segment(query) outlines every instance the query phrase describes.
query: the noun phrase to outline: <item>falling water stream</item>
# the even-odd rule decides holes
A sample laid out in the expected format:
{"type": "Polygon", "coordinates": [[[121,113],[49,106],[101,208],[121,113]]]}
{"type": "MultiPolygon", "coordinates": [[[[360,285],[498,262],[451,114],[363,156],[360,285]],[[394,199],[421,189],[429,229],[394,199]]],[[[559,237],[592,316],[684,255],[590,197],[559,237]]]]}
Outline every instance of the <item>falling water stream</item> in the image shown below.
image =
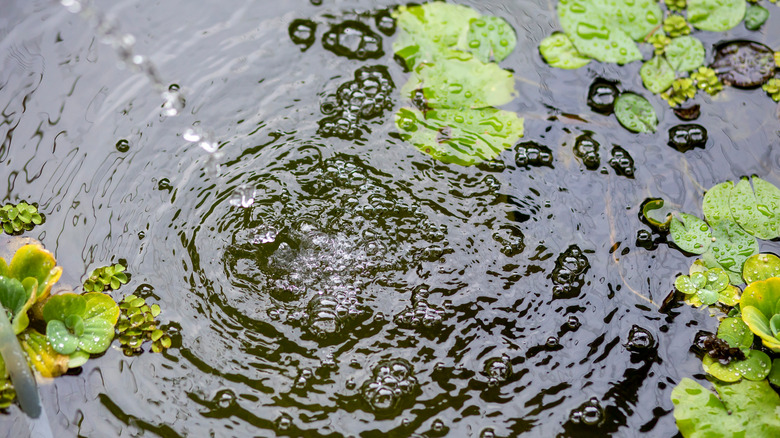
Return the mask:
{"type": "MultiPolygon", "coordinates": [[[[699,122],[710,132],[706,147],[681,153],[667,146],[667,131],[679,122],[661,99],[652,100],[661,121],[657,134],[631,135],[612,118],[589,110],[586,90],[596,77],[620,81],[621,89],[644,92],[636,65],[619,66],[594,63],[576,72],[550,69],[536,51],[540,40],[558,28],[554,2],[543,0],[462,0],[482,13],[504,16],[518,33],[518,49],[501,64],[517,77],[518,98],[505,107],[526,118],[524,142],[491,163],[470,167],[441,164],[399,139],[392,119],[407,73],[391,58],[394,29],[386,11],[399,3],[388,0],[75,1],[11,0],[0,21],[0,180],[8,182],[2,202],[36,201],[47,220],[28,234],[54,252],[64,272],[61,283],[78,284],[90,270],[125,258],[132,278],[113,297],[133,293],[161,306],[161,318],[174,343],[166,353],[127,357],[116,347],[69,374],[40,384],[41,399],[54,436],[197,436],[426,437],[675,436],[670,391],[683,376],[703,380],[700,360],[688,350],[697,331],[715,329],[715,319],[690,306],[661,305],[690,261],[639,222],[638,207],[647,197],[662,197],[687,211],[697,212],[704,188],[752,173],[780,185],[776,105],[760,91],[728,89],[716,99],[703,98],[699,122]],[[387,102],[363,119],[346,117],[337,107],[339,89],[358,97],[366,74],[380,79],[387,102]],[[596,143],[598,163],[586,166],[573,149],[584,134],[596,143]],[[614,154],[633,158],[630,175],[608,164],[614,154]],[[334,37],[363,52],[350,57],[333,50],[334,37]],[[342,130],[357,138],[348,141],[328,134],[342,130]],[[547,153],[548,161],[529,159],[547,153]]],[[[749,38],[780,48],[780,14],[773,13],[762,31],[701,35],[707,49],[721,39],[749,38]]],[[[16,405],[0,415],[0,430],[10,437],[30,437],[29,420],[16,405]]],[[[761,250],[778,253],[778,242],[767,242],[761,250]]]]}

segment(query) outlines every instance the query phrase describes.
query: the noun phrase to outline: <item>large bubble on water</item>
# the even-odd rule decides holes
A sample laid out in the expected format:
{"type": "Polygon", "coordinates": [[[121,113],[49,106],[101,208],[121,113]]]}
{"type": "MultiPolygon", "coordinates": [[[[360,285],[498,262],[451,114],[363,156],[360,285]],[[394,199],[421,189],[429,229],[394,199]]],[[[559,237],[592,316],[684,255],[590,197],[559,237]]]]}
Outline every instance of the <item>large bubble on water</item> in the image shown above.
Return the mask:
{"type": "Polygon", "coordinates": [[[373,368],[373,377],[362,384],[361,393],[363,397],[373,410],[378,413],[386,413],[394,411],[400,407],[402,401],[412,401],[417,390],[418,383],[413,374],[413,369],[410,363],[402,359],[389,359],[381,362],[373,368]]]}

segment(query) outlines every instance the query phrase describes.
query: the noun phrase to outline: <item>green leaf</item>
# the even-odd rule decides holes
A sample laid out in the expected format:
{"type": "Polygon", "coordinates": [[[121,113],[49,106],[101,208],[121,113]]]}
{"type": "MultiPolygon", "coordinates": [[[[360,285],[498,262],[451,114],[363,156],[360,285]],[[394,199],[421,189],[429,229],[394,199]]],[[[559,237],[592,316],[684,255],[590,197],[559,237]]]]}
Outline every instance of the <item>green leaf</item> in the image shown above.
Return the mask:
{"type": "Polygon", "coordinates": [[[669,63],[664,57],[656,56],[654,58],[644,63],[640,70],[640,75],[643,81],[644,86],[650,91],[655,94],[659,94],[669,88],[672,84],[675,78],[675,71],[669,63]]]}
{"type": "Polygon", "coordinates": [[[642,203],[641,208],[643,218],[653,227],[663,231],[668,230],[673,216],[672,214],[673,210],[671,207],[665,207],[665,201],[660,198],[650,198],[642,203]]]}
{"type": "Polygon", "coordinates": [[[703,201],[703,211],[705,219],[711,226],[725,222],[733,222],[731,215],[730,204],[730,200],[733,184],[730,180],[716,185],[711,188],[705,193],[703,201]]]}
{"type": "Polygon", "coordinates": [[[741,228],[735,222],[725,222],[711,228],[712,234],[712,242],[708,250],[708,254],[704,255],[705,260],[712,257],[717,261],[718,265],[728,272],[733,284],[741,284],[744,264],[749,257],[758,253],[758,244],[756,239],[741,228]]]}
{"type": "Polygon", "coordinates": [[[109,296],[105,294],[97,292],[84,294],[83,296],[86,302],[86,309],[84,313],[84,319],[98,319],[103,320],[111,324],[112,326],[115,325],[119,317],[120,311],[118,306],[114,300],[109,296]]]}
{"type": "Polygon", "coordinates": [[[580,23],[576,32],[567,34],[574,45],[582,55],[591,57],[599,61],[615,63],[623,65],[635,61],[641,60],[642,57],[636,44],[628,35],[619,29],[610,29],[604,26],[598,27],[585,23],[580,23]]]}
{"type": "Polygon", "coordinates": [[[780,277],[780,258],[772,254],[755,254],[747,259],[743,267],[743,277],[746,283],[749,284],[755,281],[759,281],[774,277],[780,277]]]}
{"type": "Polygon", "coordinates": [[[734,362],[731,362],[727,365],[723,365],[708,355],[703,356],[702,364],[703,370],[717,379],[724,382],[738,382],[742,377],[741,373],[736,368],[734,362]]]}
{"type": "Polygon", "coordinates": [[[780,314],[774,314],[770,320],[769,323],[770,330],[773,336],[777,338],[780,333],[780,314]]]}
{"type": "Polygon", "coordinates": [[[58,353],[65,355],[69,355],[76,351],[79,345],[79,338],[70,332],[63,321],[57,320],[52,320],[47,323],[46,331],[46,335],[53,349],[58,353]]]}
{"type": "Polygon", "coordinates": [[[703,305],[712,305],[718,302],[719,294],[715,291],[707,289],[700,289],[697,294],[697,296],[703,305]]]}
{"type": "Polygon", "coordinates": [[[404,86],[401,92],[403,96],[410,97],[415,90],[422,90],[429,106],[436,109],[476,109],[503,105],[514,99],[516,93],[514,85],[515,81],[511,72],[502,69],[495,63],[486,64],[473,59],[443,58],[434,64],[424,64],[419,66],[412,77],[404,86]]]}
{"type": "Polygon", "coordinates": [[[679,429],[683,437],[733,437],[768,438],[780,436],[780,397],[765,380],[756,382],[745,380],[728,385],[712,382],[721,399],[691,379],[685,378],[673,389],[671,397],[674,407],[674,415],[679,429]]]}
{"type": "Polygon", "coordinates": [[[746,0],[688,0],[687,11],[687,16],[690,23],[698,29],[707,31],[720,32],[728,30],[734,27],[742,20],[745,15],[746,9],[746,0]]]}
{"type": "Polygon", "coordinates": [[[712,242],[712,236],[710,227],[702,220],[694,216],[684,213],[680,213],[681,221],[673,217],[670,227],[670,234],[675,244],[684,251],[695,254],[702,254],[707,250],[712,242]]]}
{"type": "Polygon", "coordinates": [[[90,357],[89,353],[81,351],[77,351],[68,356],[69,359],[68,364],[68,368],[76,368],[82,366],[87,362],[90,357]]]}
{"type": "Polygon", "coordinates": [[[671,40],[670,44],[665,47],[665,55],[670,65],[675,71],[686,72],[692,71],[704,64],[705,52],[702,42],[693,36],[681,36],[671,40]]]}
{"type": "Polygon", "coordinates": [[[755,176],[752,181],[753,187],[745,177],[732,189],[730,197],[730,212],[732,216],[741,227],[749,233],[760,239],[769,240],[780,236],[780,190],[773,185],[755,176]]]}
{"type": "Polygon", "coordinates": [[[542,56],[547,63],[553,67],[564,69],[576,69],[587,65],[591,59],[580,54],[566,34],[560,32],[556,32],[551,35],[543,39],[540,43],[539,49],[542,56]]]}
{"type": "Polygon", "coordinates": [[[633,132],[644,133],[655,132],[658,121],[654,109],[648,100],[641,96],[631,93],[623,93],[616,99],[614,111],[618,120],[622,126],[633,132]]]}
{"type": "Polygon", "coordinates": [[[480,18],[480,14],[469,7],[432,1],[421,6],[401,6],[392,14],[396,21],[398,27],[401,31],[393,44],[393,48],[396,54],[405,61],[409,70],[421,63],[433,61],[437,58],[451,53],[459,46],[464,47],[471,20],[480,18]]]}
{"type": "Polygon", "coordinates": [[[514,49],[517,41],[514,29],[503,18],[491,16],[482,16],[484,17],[471,19],[469,25],[469,29],[467,35],[467,42],[468,50],[474,53],[475,57],[485,63],[494,59],[499,62],[506,58],[514,49]]]}
{"type": "Polygon", "coordinates": [[[61,275],[62,269],[56,265],[56,261],[51,253],[47,251],[39,244],[32,244],[23,246],[17,250],[8,266],[8,276],[22,281],[26,278],[31,277],[37,280],[38,287],[36,293],[36,301],[41,301],[47,297],[53,284],[57,282],[61,275]]]}
{"type": "Polygon", "coordinates": [[[622,64],[641,59],[641,55],[634,41],[642,40],[661,23],[662,13],[657,3],[653,1],[613,2],[609,0],[573,0],[558,2],[557,10],[561,25],[580,53],[603,62],[616,62],[622,64]]]}
{"type": "Polygon", "coordinates": [[[745,27],[749,30],[758,30],[766,21],[770,15],[768,10],[759,5],[753,4],[746,9],[744,21],[745,21],[745,27]]]}
{"type": "Polygon", "coordinates": [[[31,365],[44,377],[50,378],[59,376],[67,371],[68,357],[58,353],[54,350],[48,338],[44,335],[32,329],[28,329],[19,336],[20,343],[26,354],[31,365]]]}
{"type": "Polygon", "coordinates": [[[109,347],[114,335],[114,324],[102,319],[93,318],[84,321],[84,334],[79,338],[78,347],[83,351],[92,354],[98,354],[103,352],[109,347]]]}
{"type": "Polygon", "coordinates": [[[769,373],[767,377],[768,381],[773,385],[780,386],[780,358],[776,358],[778,359],[773,359],[772,364],[772,368],[769,373]]]}
{"type": "Polygon", "coordinates": [[[395,116],[395,122],[400,131],[401,138],[411,143],[422,151],[443,162],[465,165],[471,165],[496,158],[502,151],[511,147],[523,136],[523,120],[514,113],[490,108],[486,109],[461,111],[451,110],[431,110],[424,115],[419,110],[412,108],[401,108],[395,116]]]}
{"type": "Polygon", "coordinates": [[[734,317],[730,317],[722,320],[718,328],[717,337],[727,342],[731,348],[738,348],[742,350],[746,350],[750,348],[753,342],[754,335],[746,324],[740,318],[734,317]]]}
{"type": "MultiPolygon", "coordinates": [[[[46,303],[43,308],[43,314],[44,320],[48,323],[55,320],[63,322],[71,315],[84,316],[86,309],[86,301],[83,296],[72,293],[65,293],[52,296],[46,303]]],[[[63,354],[70,354],[58,350],[57,351],[63,354]]]]}
{"type": "Polygon", "coordinates": [[[728,306],[735,306],[739,304],[740,296],[740,289],[729,284],[726,288],[719,292],[719,301],[724,304],[728,306]]]}
{"type": "Polygon", "coordinates": [[[732,362],[734,366],[745,379],[756,381],[765,379],[771,370],[771,360],[767,354],[761,351],[755,350],[751,350],[745,360],[732,362]]]}
{"type": "Polygon", "coordinates": [[[11,313],[11,324],[14,334],[18,335],[28,327],[29,323],[29,319],[27,312],[35,301],[35,292],[37,288],[37,280],[30,277],[21,282],[14,278],[4,277],[0,276],[0,311],[6,311],[2,308],[8,309],[11,313]]]}

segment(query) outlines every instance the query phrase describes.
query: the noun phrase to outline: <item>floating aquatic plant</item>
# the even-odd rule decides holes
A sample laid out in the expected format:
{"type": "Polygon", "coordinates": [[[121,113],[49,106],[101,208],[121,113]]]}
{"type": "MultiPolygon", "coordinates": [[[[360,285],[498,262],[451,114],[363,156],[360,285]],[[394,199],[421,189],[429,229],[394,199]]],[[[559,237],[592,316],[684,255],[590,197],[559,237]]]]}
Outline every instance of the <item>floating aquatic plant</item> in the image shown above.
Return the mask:
{"type": "Polygon", "coordinates": [[[678,106],[695,96],[696,90],[692,79],[688,78],[678,78],[672,82],[671,87],[661,94],[661,97],[665,99],[672,107],[678,106]]]}
{"type": "Polygon", "coordinates": [[[780,352],[780,278],[775,277],[765,280],[753,282],[745,288],[740,301],[740,309],[742,313],[742,318],[752,332],[761,338],[764,346],[775,352],[780,352]]]}
{"type": "Polygon", "coordinates": [[[769,11],[765,8],[759,5],[752,5],[746,8],[744,22],[745,20],[745,27],[749,30],[758,30],[766,21],[769,17],[769,11]]]}
{"type": "Polygon", "coordinates": [[[712,382],[720,398],[691,379],[685,378],[673,389],[671,397],[674,407],[674,416],[681,434],[686,438],[711,436],[734,437],[739,436],[761,438],[769,438],[780,436],[780,418],[777,414],[780,409],[780,397],[766,380],[754,381],[744,379],[735,383],[728,384],[712,382]]]}
{"type": "Polygon", "coordinates": [[[698,29],[708,31],[721,32],[731,29],[740,23],[745,15],[746,8],[746,4],[745,0],[688,0],[687,5],[687,16],[690,23],[698,29]]]}
{"type": "Polygon", "coordinates": [[[780,258],[772,254],[761,253],[753,255],[746,260],[743,269],[743,277],[746,283],[750,284],[756,281],[762,281],[774,277],[780,277],[780,258]]]}
{"type": "Polygon", "coordinates": [[[21,202],[16,205],[7,204],[0,208],[0,224],[4,232],[8,234],[13,234],[31,230],[34,225],[39,225],[44,221],[36,206],[28,204],[25,202],[21,202]]]}
{"type": "Polygon", "coordinates": [[[435,2],[417,6],[401,6],[393,14],[401,31],[393,46],[396,54],[413,73],[401,91],[408,103],[396,113],[395,122],[401,137],[425,153],[444,162],[469,165],[496,158],[502,151],[513,146],[523,135],[523,120],[514,113],[494,108],[513,100],[515,93],[513,74],[488,60],[501,61],[513,51],[517,39],[511,26],[499,17],[482,16],[469,7],[435,2]]]}
{"type": "Polygon", "coordinates": [[[694,305],[712,305],[720,301],[724,304],[730,306],[736,305],[739,301],[739,290],[729,284],[730,279],[727,273],[721,268],[715,268],[707,269],[701,264],[694,263],[691,268],[690,275],[681,275],[676,278],[675,283],[675,288],[684,294],[687,301],[694,305]]]}
{"type": "Polygon", "coordinates": [[[664,52],[666,46],[671,42],[671,38],[670,38],[663,32],[656,32],[646,41],[654,46],[654,55],[662,55],[664,52]]]}
{"type": "Polygon", "coordinates": [[[776,78],[772,78],[766,83],[762,87],[763,90],[766,91],[769,96],[775,101],[780,101],[780,79],[776,78]]]}
{"type": "Polygon", "coordinates": [[[539,49],[542,56],[547,63],[553,67],[564,69],[576,69],[586,65],[592,60],[580,54],[566,34],[560,32],[556,32],[551,35],[543,39],[540,43],[539,49]]]}
{"type": "Polygon", "coordinates": [[[119,305],[120,313],[119,321],[117,325],[117,331],[124,354],[130,356],[142,353],[142,344],[147,341],[152,341],[152,351],[159,353],[170,347],[172,338],[159,328],[156,318],[161,312],[159,305],[155,304],[149,306],[144,299],[131,294],[125,297],[119,305]]]}
{"type": "Polygon", "coordinates": [[[673,14],[666,18],[663,22],[663,31],[667,33],[670,37],[677,37],[690,34],[691,31],[689,26],[685,19],[682,15],[673,14]]]}
{"type": "Polygon", "coordinates": [[[697,88],[702,90],[711,95],[714,95],[723,89],[723,85],[718,78],[714,70],[708,67],[699,67],[697,71],[691,73],[690,78],[695,81],[697,88]]]}
{"type": "Polygon", "coordinates": [[[687,8],[687,1],[685,0],[665,0],[666,7],[670,10],[677,11],[681,11],[687,8]]]}
{"type": "Polygon", "coordinates": [[[122,284],[126,284],[128,280],[128,275],[124,272],[126,268],[123,264],[119,263],[116,264],[98,268],[92,271],[83,285],[85,292],[100,292],[108,290],[117,290],[122,284]]]}
{"type": "Polygon", "coordinates": [[[655,111],[649,101],[642,96],[632,93],[622,93],[616,100],[614,110],[617,118],[621,125],[633,132],[644,133],[656,131],[658,121],[655,111]]]}
{"type": "Polygon", "coordinates": [[[91,354],[98,354],[104,352],[109,346],[114,335],[114,328],[119,317],[119,309],[116,303],[110,296],[97,292],[92,292],[82,295],[71,293],[65,293],[52,296],[43,307],[43,318],[46,324],[46,335],[56,352],[70,357],[69,367],[74,368],[83,365],[91,354]]]}
{"type": "Polygon", "coordinates": [[[13,402],[16,396],[13,386],[10,381],[6,368],[5,363],[0,355],[0,410],[7,409],[13,402]]]}
{"type": "Polygon", "coordinates": [[[37,279],[29,277],[22,282],[14,278],[0,276],[0,311],[7,311],[14,333],[18,335],[28,326],[29,320],[27,312],[35,301],[37,288],[37,279]]]}

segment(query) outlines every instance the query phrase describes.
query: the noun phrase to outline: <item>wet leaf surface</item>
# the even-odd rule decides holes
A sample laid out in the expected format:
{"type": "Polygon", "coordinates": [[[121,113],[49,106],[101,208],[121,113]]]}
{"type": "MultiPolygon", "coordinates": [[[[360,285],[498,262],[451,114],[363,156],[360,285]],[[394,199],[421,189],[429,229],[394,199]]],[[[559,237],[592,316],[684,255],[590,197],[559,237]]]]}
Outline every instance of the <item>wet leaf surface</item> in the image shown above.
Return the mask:
{"type": "Polygon", "coordinates": [[[658,122],[655,111],[649,101],[643,97],[632,93],[623,93],[617,99],[615,103],[615,113],[618,120],[625,128],[633,132],[642,133],[654,132],[658,122]]]}

